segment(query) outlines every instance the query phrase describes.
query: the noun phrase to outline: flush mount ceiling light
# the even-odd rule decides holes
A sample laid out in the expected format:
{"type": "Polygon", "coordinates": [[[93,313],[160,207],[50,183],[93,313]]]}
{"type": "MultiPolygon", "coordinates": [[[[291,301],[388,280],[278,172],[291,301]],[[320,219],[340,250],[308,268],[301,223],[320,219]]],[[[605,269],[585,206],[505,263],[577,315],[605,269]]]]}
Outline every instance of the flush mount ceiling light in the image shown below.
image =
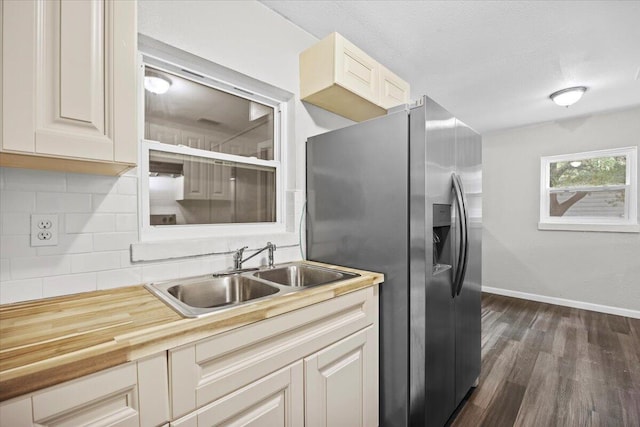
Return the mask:
{"type": "Polygon", "coordinates": [[[167,78],[163,76],[155,75],[145,75],[144,80],[144,85],[145,89],[155,94],[162,94],[166,93],[169,89],[171,85],[171,81],[167,78]]]}
{"type": "Polygon", "coordinates": [[[560,90],[553,93],[549,96],[557,105],[567,107],[573,104],[579,100],[587,90],[587,87],[583,86],[578,86],[560,90]]]}

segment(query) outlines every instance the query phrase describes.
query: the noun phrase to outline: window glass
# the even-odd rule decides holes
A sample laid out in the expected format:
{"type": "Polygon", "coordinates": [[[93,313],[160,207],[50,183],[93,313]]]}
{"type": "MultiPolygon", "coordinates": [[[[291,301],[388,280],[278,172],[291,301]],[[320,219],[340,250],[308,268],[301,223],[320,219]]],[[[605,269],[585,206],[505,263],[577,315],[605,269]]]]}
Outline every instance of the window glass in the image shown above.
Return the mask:
{"type": "Polygon", "coordinates": [[[588,186],[619,185],[624,185],[626,181],[626,156],[608,156],[588,159],[554,162],[550,163],[550,188],[563,187],[588,186]]]}
{"type": "Polygon", "coordinates": [[[173,145],[184,145],[192,148],[269,160],[274,160],[274,108],[193,81],[183,77],[146,66],[145,71],[145,139],[173,145]],[[158,90],[164,84],[166,91],[158,90]]]}
{"type": "Polygon", "coordinates": [[[565,191],[557,193],[553,192],[549,195],[549,216],[554,217],[579,217],[602,218],[624,218],[625,214],[625,190],[615,190],[605,191],[565,191]]]}
{"type": "Polygon", "coordinates": [[[276,169],[272,167],[232,162],[160,151],[149,150],[149,191],[150,225],[220,224],[231,223],[256,223],[276,221],[276,169]]]}

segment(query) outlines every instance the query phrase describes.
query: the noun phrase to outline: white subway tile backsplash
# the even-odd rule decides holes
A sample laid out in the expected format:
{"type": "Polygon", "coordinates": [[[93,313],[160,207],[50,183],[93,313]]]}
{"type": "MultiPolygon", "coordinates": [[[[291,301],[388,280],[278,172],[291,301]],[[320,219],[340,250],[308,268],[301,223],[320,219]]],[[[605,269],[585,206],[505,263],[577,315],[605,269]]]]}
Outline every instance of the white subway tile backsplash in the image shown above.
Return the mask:
{"type": "Polygon", "coordinates": [[[44,191],[63,192],[66,188],[66,184],[65,173],[57,172],[24,169],[16,168],[3,168],[4,172],[5,188],[9,190],[32,191],[44,191]]]}
{"type": "Polygon", "coordinates": [[[0,304],[5,304],[29,300],[35,299],[39,299],[43,297],[42,290],[42,281],[41,277],[36,279],[8,281],[0,282],[0,304]]]}
{"type": "Polygon", "coordinates": [[[105,195],[93,195],[93,211],[96,212],[125,213],[133,213],[137,212],[137,196],[113,194],[109,194],[105,195]]]}
{"type": "Polygon", "coordinates": [[[131,243],[137,242],[138,234],[134,232],[116,232],[112,233],[97,233],[93,235],[94,245],[94,251],[111,251],[128,249],[131,243]]]}
{"type": "Polygon", "coordinates": [[[77,274],[49,277],[43,279],[42,287],[43,297],[50,297],[92,291],[97,289],[96,285],[97,281],[96,277],[96,273],[90,273],[86,274],[77,274]]]}
{"type": "Polygon", "coordinates": [[[163,281],[171,279],[180,278],[180,272],[179,267],[177,262],[171,262],[167,263],[162,263],[142,266],[142,279],[145,283],[163,281]]]}
{"type": "Polygon", "coordinates": [[[98,272],[97,275],[97,289],[108,289],[132,285],[137,285],[142,284],[142,267],[133,267],[135,268],[130,268],[98,272]]]}
{"type": "Polygon", "coordinates": [[[66,228],[66,232],[69,233],[110,232],[115,230],[115,215],[111,214],[77,214],[74,213],[70,214],[65,214],[66,228]]]}
{"type": "Polygon", "coordinates": [[[67,179],[67,192],[76,193],[94,193],[105,194],[115,190],[119,178],[109,176],[82,174],[72,174],[70,173],[66,175],[67,179]]]}
{"type": "Polygon", "coordinates": [[[91,198],[91,194],[73,193],[37,193],[36,198],[36,210],[39,212],[91,212],[92,208],[91,198]]]}
{"type": "Polygon", "coordinates": [[[33,192],[12,191],[8,190],[3,190],[0,194],[0,211],[5,212],[21,212],[26,213],[35,211],[35,193],[33,192]]]}
{"type": "Polygon", "coordinates": [[[138,218],[137,214],[116,214],[116,231],[138,231],[138,218]]]}
{"type": "Polygon", "coordinates": [[[213,273],[211,269],[211,263],[209,259],[198,258],[196,259],[185,261],[180,262],[178,266],[180,275],[180,277],[186,277],[202,275],[213,273]]]}
{"type": "Polygon", "coordinates": [[[11,276],[10,271],[10,259],[6,258],[0,258],[0,282],[10,280],[11,276]]]}
{"type": "Polygon", "coordinates": [[[76,273],[107,270],[116,269],[120,268],[120,252],[91,252],[93,253],[69,255],[71,259],[71,272],[76,273]]]}
{"type": "Polygon", "coordinates": [[[43,255],[72,254],[77,253],[85,253],[93,251],[93,234],[61,234],[59,237],[59,242],[57,246],[37,247],[37,255],[43,255]]]}
{"type": "Polygon", "coordinates": [[[0,240],[0,257],[4,258],[23,257],[32,257],[37,255],[36,247],[31,247],[30,235],[11,235],[9,236],[3,236],[0,240]]]}
{"type": "Polygon", "coordinates": [[[12,279],[22,279],[69,274],[71,271],[71,262],[69,257],[65,256],[36,256],[34,257],[21,257],[11,258],[11,271],[12,279]]]}
{"type": "MultiPolygon", "coordinates": [[[[153,263],[132,262],[130,244],[141,245],[138,241],[139,226],[137,193],[138,183],[137,171],[131,171],[120,177],[36,171],[23,169],[0,168],[0,233],[2,237],[0,244],[0,304],[101,289],[106,289],[205,274],[228,269],[232,264],[231,253],[174,260],[165,258],[214,252],[225,252],[248,244],[253,249],[261,247],[267,239],[286,244],[282,237],[263,236],[259,238],[239,237],[237,241],[201,239],[196,242],[182,242],[184,248],[176,254],[173,243],[152,245],[161,256],[153,263]],[[30,215],[35,212],[59,214],[59,243],[55,246],[32,248],[30,244],[30,215]]],[[[279,248],[276,254],[276,262],[284,262],[297,257],[298,249],[279,248]]],[[[263,257],[257,257],[246,266],[264,262],[263,257]]]]}
{"type": "Polygon", "coordinates": [[[119,194],[130,195],[137,195],[138,181],[136,177],[127,176],[123,176],[118,180],[117,187],[117,191],[119,194]]]}
{"type": "Polygon", "coordinates": [[[10,235],[30,234],[30,213],[0,213],[0,218],[2,226],[1,231],[3,236],[10,235]]]}
{"type": "Polygon", "coordinates": [[[125,268],[129,267],[134,266],[134,265],[131,260],[131,255],[130,250],[126,250],[124,251],[120,251],[121,268],[125,268]]]}

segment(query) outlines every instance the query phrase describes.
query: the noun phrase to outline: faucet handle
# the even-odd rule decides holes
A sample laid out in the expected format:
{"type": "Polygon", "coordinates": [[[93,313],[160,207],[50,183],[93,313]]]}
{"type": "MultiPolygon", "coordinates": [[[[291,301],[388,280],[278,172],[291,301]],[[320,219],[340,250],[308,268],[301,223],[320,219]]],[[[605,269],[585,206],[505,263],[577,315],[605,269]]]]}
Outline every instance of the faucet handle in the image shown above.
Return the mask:
{"type": "Polygon", "coordinates": [[[243,255],[244,250],[249,248],[247,247],[249,246],[244,246],[244,247],[237,249],[234,253],[234,260],[237,259],[241,259],[243,255]]]}
{"type": "Polygon", "coordinates": [[[243,246],[245,247],[240,248],[235,251],[233,256],[234,264],[234,268],[235,270],[239,270],[243,261],[242,259],[244,250],[248,248],[248,246],[243,246]]]}
{"type": "Polygon", "coordinates": [[[275,244],[268,242],[266,247],[268,248],[268,268],[273,268],[274,266],[274,252],[277,248],[275,244]]]}

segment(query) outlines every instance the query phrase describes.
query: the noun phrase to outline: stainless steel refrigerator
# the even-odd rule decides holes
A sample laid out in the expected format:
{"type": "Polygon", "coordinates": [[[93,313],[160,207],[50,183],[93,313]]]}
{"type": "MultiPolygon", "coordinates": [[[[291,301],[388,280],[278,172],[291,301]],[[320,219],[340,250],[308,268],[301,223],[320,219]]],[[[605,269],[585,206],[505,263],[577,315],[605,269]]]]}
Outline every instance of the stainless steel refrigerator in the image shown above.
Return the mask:
{"type": "Polygon", "coordinates": [[[481,216],[481,137],[430,98],[424,97],[415,104],[395,113],[310,138],[307,143],[307,259],[381,272],[387,277],[380,288],[380,425],[385,426],[443,426],[480,376],[481,216]]]}

